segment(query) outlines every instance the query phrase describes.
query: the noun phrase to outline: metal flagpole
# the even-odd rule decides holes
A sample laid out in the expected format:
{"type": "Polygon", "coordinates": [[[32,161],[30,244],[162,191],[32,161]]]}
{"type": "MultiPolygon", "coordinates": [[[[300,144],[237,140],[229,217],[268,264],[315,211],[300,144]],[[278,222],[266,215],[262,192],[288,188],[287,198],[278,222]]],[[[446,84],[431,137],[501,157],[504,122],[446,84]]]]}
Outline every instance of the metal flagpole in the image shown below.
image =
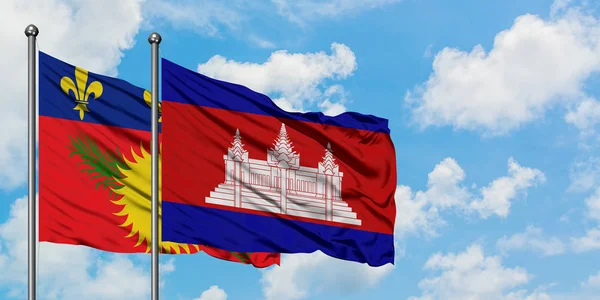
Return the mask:
{"type": "Polygon", "coordinates": [[[152,300],[159,300],[159,256],[160,252],[159,245],[159,216],[158,212],[159,208],[159,192],[158,147],[158,104],[159,98],[158,81],[159,45],[162,39],[160,35],[155,32],[150,35],[148,40],[151,45],[151,94],[152,98],[151,107],[151,111],[152,115],[151,120],[152,125],[151,150],[152,163],[151,164],[151,214],[152,212],[151,223],[152,227],[151,250],[152,258],[151,263],[152,273],[151,286],[152,290],[151,295],[152,300]]]}
{"type": "Polygon", "coordinates": [[[37,230],[36,213],[36,118],[36,80],[37,76],[36,47],[36,38],[39,32],[38,28],[32,24],[25,28],[25,34],[28,39],[28,300],[36,300],[36,234],[37,230]]]}

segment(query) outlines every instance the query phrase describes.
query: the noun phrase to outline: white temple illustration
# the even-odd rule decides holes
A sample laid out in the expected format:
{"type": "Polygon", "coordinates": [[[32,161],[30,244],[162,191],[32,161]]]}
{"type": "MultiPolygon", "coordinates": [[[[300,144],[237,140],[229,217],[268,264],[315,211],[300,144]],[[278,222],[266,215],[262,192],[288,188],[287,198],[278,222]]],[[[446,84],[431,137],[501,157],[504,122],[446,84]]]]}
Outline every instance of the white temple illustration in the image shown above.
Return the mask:
{"type": "Polygon", "coordinates": [[[324,150],[325,155],[316,168],[300,166],[300,154],[295,152],[286,130],[285,124],[282,124],[279,135],[275,140],[272,148],[266,151],[267,160],[250,159],[241,141],[240,133],[238,128],[231,146],[223,157],[225,166],[225,181],[215,188],[206,199],[207,203],[222,205],[329,221],[357,225],[361,225],[361,221],[348,205],[341,197],[341,187],[343,174],[336,163],[329,143],[324,150]]]}

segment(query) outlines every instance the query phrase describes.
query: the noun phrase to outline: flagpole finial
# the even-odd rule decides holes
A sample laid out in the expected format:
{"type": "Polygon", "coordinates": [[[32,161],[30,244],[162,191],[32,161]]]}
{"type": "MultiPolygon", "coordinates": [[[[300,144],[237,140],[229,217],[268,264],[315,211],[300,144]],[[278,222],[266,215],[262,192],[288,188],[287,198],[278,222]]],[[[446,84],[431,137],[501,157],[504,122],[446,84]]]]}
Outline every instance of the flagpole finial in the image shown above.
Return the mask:
{"type": "Polygon", "coordinates": [[[148,42],[151,44],[160,44],[162,40],[161,35],[156,32],[152,32],[154,33],[151,33],[148,39],[148,42]]]}
{"type": "Polygon", "coordinates": [[[27,37],[32,36],[37,37],[38,33],[39,35],[39,30],[35,25],[31,24],[27,26],[24,32],[27,37]]]}

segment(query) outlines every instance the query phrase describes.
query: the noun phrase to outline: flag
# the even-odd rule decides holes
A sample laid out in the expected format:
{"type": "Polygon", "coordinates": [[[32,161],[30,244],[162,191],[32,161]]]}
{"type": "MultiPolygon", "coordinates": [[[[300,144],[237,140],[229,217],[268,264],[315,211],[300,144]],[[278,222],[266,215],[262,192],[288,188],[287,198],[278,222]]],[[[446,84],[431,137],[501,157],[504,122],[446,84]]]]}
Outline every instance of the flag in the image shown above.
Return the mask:
{"type": "MultiPolygon", "coordinates": [[[[106,251],[124,253],[148,253],[151,249],[151,186],[150,182],[151,160],[150,150],[151,128],[151,98],[150,92],[122,80],[92,73],[80,67],[76,67],[41,52],[39,57],[39,241],[87,246],[106,251]]],[[[269,253],[237,253],[194,244],[161,242],[161,252],[173,254],[204,252],[217,258],[251,264],[260,268],[279,263],[279,254],[269,253]]]]}
{"type": "Polygon", "coordinates": [[[377,266],[395,262],[393,234],[395,215],[396,161],[387,120],[374,116],[348,112],[331,118],[320,113],[290,113],[279,108],[266,96],[239,85],[213,79],[185,68],[163,58],[162,63],[164,164],[163,169],[163,240],[182,243],[198,243],[233,251],[252,251],[287,253],[309,253],[319,250],[332,257],[377,266]]]}

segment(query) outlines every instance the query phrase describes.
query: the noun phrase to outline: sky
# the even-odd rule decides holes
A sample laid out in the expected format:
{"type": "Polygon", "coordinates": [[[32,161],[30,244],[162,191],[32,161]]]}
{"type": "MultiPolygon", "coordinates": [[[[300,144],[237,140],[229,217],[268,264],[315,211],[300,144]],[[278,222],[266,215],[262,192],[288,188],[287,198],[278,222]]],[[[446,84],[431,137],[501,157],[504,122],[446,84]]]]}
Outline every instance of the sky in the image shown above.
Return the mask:
{"type": "MultiPolygon", "coordinates": [[[[600,2],[580,0],[451,0],[253,0],[102,0],[4,0],[0,2],[0,82],[2,113],[0,120],[0,271],[0,299],[22,299],[26,297],[27,226],[26,142],[26,26],[32,22],[39,27],[38,49],[89,71],[121,78],[144,88],[150,88],[150,47],[146,39],[153,30],[162,34],[161,56],[211,77],[239,83],[270,96],[281,108],[292,111],[321,111],[332,116],[348,110],[388,118],[397,159],[396,221],[395,225],[396,263],[376,268],[330,258],[321,253],[282,255],[281,266],[260,269],[216,259],[203,254],[161,257],[161,294],[163,299],[190,300],[258,299],[275,300],[312,299],[512,299],[600,299],[600,87],[600,2]]],[[[39,251],[39,299],[150,299],[150,256],[106,253],[85,247],[41,243],[39,251]]]]}

